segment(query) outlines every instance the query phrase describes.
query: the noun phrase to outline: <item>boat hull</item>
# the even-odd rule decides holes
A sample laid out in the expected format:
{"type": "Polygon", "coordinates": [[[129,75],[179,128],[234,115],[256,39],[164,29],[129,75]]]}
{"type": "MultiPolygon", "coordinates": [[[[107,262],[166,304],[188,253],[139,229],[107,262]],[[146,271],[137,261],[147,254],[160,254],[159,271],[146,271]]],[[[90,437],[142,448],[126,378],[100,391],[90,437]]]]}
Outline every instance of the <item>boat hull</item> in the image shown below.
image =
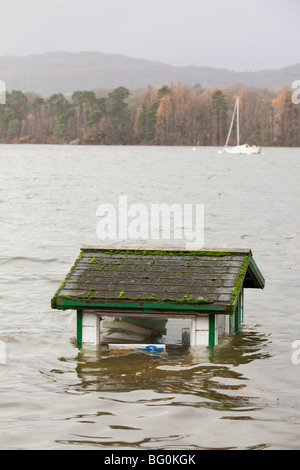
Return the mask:
{"type": "Polygon", "coordinates": [[[246,144],[246,145],[237,146],[233,147],[226,147],[219,153],[235,154],[254,155],[261,154],[261,148],[256,146],[252,146],[252,147],[246,144]]]}

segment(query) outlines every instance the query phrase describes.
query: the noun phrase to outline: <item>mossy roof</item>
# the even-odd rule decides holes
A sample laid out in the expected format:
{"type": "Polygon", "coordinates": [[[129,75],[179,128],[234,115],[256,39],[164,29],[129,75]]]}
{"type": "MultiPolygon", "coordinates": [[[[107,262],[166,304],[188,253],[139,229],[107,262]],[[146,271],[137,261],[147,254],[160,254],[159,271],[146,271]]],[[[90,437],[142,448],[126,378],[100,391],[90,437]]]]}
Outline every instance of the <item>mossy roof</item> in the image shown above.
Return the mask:
{"type": "Polygon", "coordinates": [[[234,306],[239,293],[243,287],[256,288],[264,288],[264,279],[254,261],[251,250],[202,250],[198,251],[171,249],[83,247],[70,271],[52,299],[52,308],[60,309],[97,308],[131,309],[155,311],[172,310],[180,314],[184,311],[198,311],[209,310],[230,313],[234,310],[234,306]]]}

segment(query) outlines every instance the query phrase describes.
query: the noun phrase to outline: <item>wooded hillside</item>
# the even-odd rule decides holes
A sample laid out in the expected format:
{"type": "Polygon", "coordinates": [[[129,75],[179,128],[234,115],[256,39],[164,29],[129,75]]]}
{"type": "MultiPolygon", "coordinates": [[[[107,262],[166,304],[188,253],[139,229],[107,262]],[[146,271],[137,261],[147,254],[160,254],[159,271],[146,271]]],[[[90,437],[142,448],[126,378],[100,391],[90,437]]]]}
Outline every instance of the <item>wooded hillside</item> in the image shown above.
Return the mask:
{"type": "MultiPolygon", "coordinates": [[[[0,105],[0,143],[24,143],[134,145],[223,146],[226,140],[236,96],[240,97],[240,116],[241,142],[263,146],[283,146],[296,147],[300,146],[300,105],[293,104],[291,91],[287,89],[267,90],[246,88],[237,86],[220,89],[204,88],[196,85],[192,87],[179,83],[165,85],[159,88],[149,87],[144,90],[130,92],[127,88],[121,86],[101,96],[92,91],[77,91],[70,97],[55,93],[48,98],[43,98],[33,93],[25,93],[15,90],[7,94],[6,104],[0,105]]],[[[235,144],[235,135],[229,144],[235,144]]]]}

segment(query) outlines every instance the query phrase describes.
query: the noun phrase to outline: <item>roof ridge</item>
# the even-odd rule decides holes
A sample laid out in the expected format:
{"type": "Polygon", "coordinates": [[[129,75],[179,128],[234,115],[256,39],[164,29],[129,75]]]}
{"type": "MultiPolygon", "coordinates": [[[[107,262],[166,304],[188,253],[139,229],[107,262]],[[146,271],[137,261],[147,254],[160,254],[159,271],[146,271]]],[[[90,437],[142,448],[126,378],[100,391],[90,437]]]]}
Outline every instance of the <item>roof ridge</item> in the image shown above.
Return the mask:
{"type": "Polygon", "coordinates": [[[82,252],[83,251],[88,251],[95,250],[102,251],[113,250],[136,251],[158,251],[191,252],[226,252],[236,254],[251,254],[251,249],[235,248],[197,248],[175,247],[153,246],[138,246],[108,245],[84,245],[80,248],[82,252]]]}

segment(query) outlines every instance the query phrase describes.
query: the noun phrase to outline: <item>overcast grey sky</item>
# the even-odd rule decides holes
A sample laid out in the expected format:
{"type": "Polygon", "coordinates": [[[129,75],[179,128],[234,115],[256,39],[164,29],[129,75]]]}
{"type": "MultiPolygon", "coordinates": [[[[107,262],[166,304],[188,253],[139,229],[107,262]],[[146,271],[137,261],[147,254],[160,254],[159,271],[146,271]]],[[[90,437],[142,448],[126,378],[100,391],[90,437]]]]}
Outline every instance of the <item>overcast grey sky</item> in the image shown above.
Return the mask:
{"type": "Polygon", "coordinates": [[[97,51],[120,54],[182,66],[192,65],[243,70],[275,69],[300,62],[299,34],[300,26],[300,0],[0,0],[1,15],[0,38],[0,55],[24,55],[55,51],[79,52],[84,51],[97,51]]]}

